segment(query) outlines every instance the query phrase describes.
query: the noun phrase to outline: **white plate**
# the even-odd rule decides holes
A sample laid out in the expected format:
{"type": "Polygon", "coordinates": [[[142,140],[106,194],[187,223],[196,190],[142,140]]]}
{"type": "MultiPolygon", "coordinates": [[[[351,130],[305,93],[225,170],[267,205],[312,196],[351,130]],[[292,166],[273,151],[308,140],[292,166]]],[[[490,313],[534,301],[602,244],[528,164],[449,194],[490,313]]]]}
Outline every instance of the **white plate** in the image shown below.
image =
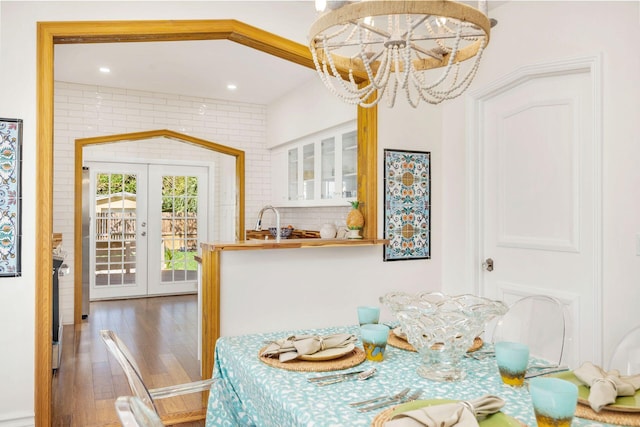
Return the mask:
{"type": "Polygon", "coordinates": [[[308,361],[322,361],[335,359],[343,356],[349,353],[355,348],[355,344],[350,344],[345,347],[335,348],[331,348],[317,352],[313,354],[307,355],[302,355],[298,357],[298,359],[308,361]]]}

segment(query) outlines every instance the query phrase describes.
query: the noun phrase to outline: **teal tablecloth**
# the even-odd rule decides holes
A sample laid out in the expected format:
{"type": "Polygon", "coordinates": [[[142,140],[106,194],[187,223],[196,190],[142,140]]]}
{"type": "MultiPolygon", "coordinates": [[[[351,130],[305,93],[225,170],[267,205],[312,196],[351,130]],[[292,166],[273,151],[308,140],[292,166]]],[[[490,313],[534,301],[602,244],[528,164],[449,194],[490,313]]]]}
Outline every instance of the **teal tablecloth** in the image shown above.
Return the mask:
{"type": "MultiPolygon", "coordinates": [[[[206,418],[206,427],[229,426],[243,426],[296,427],[301,426],[334,427],[369,426],[376,415],[383,410],[361,413],[346,404],[387,393],[395,393],[406,387],[424,389],[422,399],[446,398],[451,399],[471,399],[487,394],[498,395],[506,401],[503,412],[530,426],[537,426],[526,387],[516,388],[503,385],[498,373],[494,357],[479,361],[468,357],[463,362],[468,373],[466,379],[456,382],[437,382],[422,378],[415,372],[421,361],[418,354],[388,346],[385,360],[381,362],[365,361],[356,368],[365,369],[374,366],[379,370],[375,376],[365,381],[352,380],[323,387],[319,387],[307,381],[308,377],[333,373],[294,372],[269,366],[259,360],[258,352],[266,340],[274,340],[295,334],[310,333],[323,335],[341,332],[359,334],[357,326],[281,332],[230,337],[222,337],[217,341],[213,376],[218,380],[211,389],[206,418]]],[[[574,417],[572,426],[577,427],[597,427],[608,425],[574,417]]]]}

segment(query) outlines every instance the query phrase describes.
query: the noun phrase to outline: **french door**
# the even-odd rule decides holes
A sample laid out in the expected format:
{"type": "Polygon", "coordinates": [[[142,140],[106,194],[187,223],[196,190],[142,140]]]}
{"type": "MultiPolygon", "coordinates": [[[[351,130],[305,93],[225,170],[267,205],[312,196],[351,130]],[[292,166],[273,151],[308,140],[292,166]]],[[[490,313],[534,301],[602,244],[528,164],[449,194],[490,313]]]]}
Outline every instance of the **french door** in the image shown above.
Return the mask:
{"type": "Polygon", "coordinates": [[[193,260],[200,243],[206,234],[206,216],[208,188],[208,168],[199,166],[183,166],[150,164],[106,163],[90,162],[91,190],[90,253],[90,300],[139,296],[197,292],[197,263],[193,260]]]}

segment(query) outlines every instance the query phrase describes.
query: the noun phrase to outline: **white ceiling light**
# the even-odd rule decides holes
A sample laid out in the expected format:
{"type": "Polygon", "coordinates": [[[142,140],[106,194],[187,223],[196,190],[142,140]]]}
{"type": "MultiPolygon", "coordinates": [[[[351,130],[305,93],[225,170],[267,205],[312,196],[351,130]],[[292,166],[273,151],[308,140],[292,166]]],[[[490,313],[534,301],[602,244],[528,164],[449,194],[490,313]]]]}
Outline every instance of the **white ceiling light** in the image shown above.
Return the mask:
{"type": "Polygon", "coordinates": [[[102,66],[104,67],[100,67],[99,70],[101,73],[105,73],[106,74],[111,72],[110,68],[106,67],[102,66]]]}
{"type": "Polygon", "coordinates": [[[237,89],[237,85],[230,83],[231,84],[227,84],[227,89],[230,90],[235,90],[237,89]]]}
{"type": "Polygon", "coordinates": [[[434,104],[457,97],[465,91],[476,74],[483,51],[489,42],[490,29],[497,21],[490,21],[487,15],[486,0],[479,0],[477,9],[453,0],[413,1],[391,0],[363,0],[348,2],[326,2],[329,10],[317,18],[310,30],[310,48],[316,68],[322,80],[332,93],[348,103],[368,107],[376,105],[385,96],[388,106],[393,106],[399,88],[404,91],[409,104],[415,108],[422,101],[434,104]],[[347,81],[342,78],[347,73],[347,81]]]}

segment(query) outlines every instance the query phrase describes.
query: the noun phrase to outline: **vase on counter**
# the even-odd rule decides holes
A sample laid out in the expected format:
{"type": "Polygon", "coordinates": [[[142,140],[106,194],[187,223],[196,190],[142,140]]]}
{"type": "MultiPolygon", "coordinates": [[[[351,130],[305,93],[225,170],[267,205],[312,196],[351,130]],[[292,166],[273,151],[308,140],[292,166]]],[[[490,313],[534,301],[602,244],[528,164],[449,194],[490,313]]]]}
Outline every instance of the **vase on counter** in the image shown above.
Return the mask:
{"type": "Polygon", "coordinates": [[[347,239],[361,239],[360,231],[364,225],[364,215],[360,212],[359,207],[360,202],[356,200],[351,202],[352,208],[347,214],[346,223],[348,230],[347,239]]]}
{"type": "Polygon", "coordinates": [[[337,233],[337,229],[335,225],[330,223],[326,223],[321,227],[320,232],[320,237],[323,239],[331,239],[335,238],[337,233]]]}

